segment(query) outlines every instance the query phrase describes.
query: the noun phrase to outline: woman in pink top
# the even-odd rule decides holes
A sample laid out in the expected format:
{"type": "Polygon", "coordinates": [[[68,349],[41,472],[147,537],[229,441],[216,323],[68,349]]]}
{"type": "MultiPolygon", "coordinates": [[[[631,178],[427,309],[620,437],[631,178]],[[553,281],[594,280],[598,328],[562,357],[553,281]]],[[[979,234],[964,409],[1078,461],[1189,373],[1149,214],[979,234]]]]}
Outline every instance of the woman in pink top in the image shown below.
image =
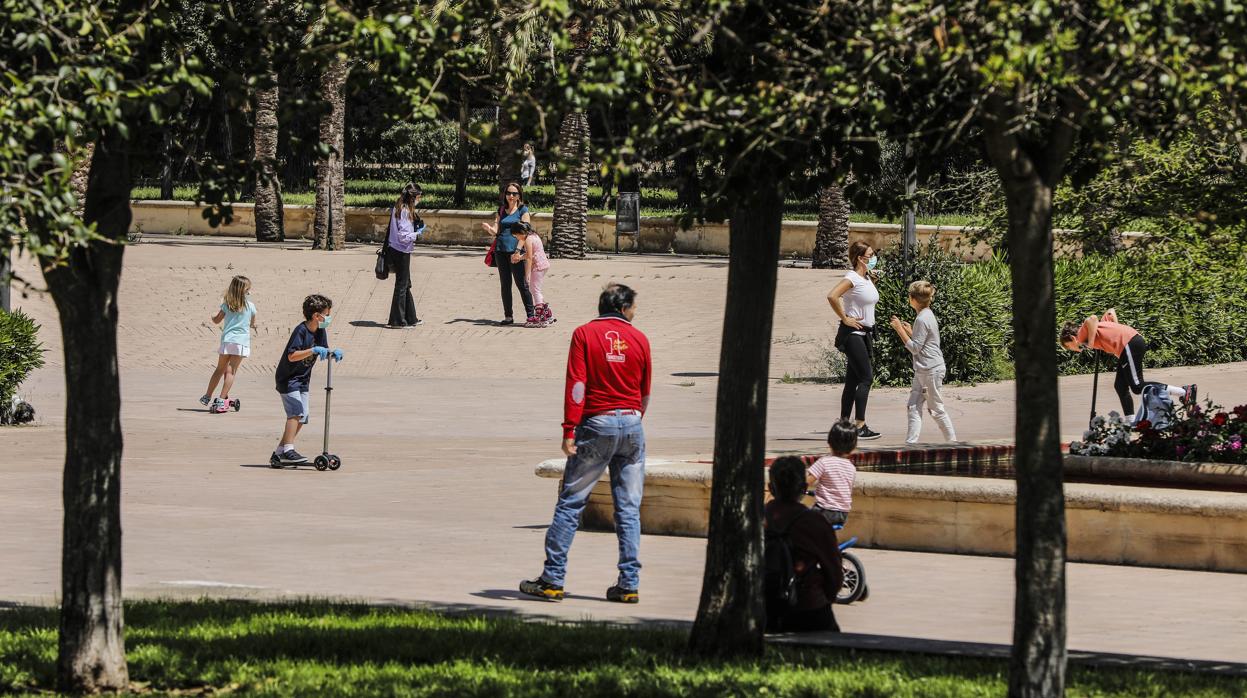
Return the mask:
{"type": "Polygon", "coordinates": [[[1197,388],[1196,384],[1180,387],[1143,381],[1143,361],[1148,345],[1136,329],[1119,322],[1115,310],[1110,308],[1100,317],[1091,314],[1082,323],[1068,322],[1062,328],[1060,338],[1062,346],[1071,351],[1081,351],[1083,347],[1098,349],[1118,358],[1116,370],[1117,374],[1114,386],[1121,402],[1124,417],[1132,421],[1135,414],[1132,394],[1140,394],[1145,385],[1158,385],[1167,390],[1171,398],[1187,407],[1195,403],[1197,388]]]}
{"type": "Polygon", "coordinates": [[[534,317],[528,320],[528,325],[544,327],[556,321],[549,306],[544,300],[542,289],[543,281],[550,265],[541,240],[529,224],[521,222],[513,231],[519,242],[516,252],[511,259],[516,262],[524,261],[528,282],[534,305],[534,317]]]}

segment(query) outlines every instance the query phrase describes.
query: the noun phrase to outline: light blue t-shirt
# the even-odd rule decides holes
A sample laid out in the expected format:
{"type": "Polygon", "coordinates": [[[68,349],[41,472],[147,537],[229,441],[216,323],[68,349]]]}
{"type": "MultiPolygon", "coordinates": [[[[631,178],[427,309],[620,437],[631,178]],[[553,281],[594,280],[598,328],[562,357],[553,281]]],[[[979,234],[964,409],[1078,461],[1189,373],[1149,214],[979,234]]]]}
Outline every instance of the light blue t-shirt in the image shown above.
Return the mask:
{"type": "Polygon", "coordinates": [[[257,310],[251,301],[247,300],[244,309],[236,312],[230,310],[226,304],[222,303],[220,308],[225,314],[222,331],[221,343],[234,343],[249,348],[250,338],[250,327],[251,321],[257,310]]]}

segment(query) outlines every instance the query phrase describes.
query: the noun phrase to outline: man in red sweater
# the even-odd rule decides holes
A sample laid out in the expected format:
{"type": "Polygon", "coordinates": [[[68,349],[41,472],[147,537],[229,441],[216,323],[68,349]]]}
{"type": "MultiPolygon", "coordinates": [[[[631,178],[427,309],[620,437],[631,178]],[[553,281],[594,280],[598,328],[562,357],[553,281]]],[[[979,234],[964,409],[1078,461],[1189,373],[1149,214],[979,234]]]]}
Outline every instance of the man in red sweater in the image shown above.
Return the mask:
{"type": "Polygon", "coordinates": [[[564,598],[564,582],[568,554],[589,494],[604,472],[609,468],[616,532],[620,547],[618,582],[606,590],[607,600],[625,603],[638,603],[639,572],[640,510],[644,478],[645,439],[641,421],[649,400],[652,368],[648,338],[631,324],[636,312],[636,292],[625,285],[612,283],[603,290],[599,300],[599,317],[573,331],[567,365],[562,450],[568,457],[553,518],[545,539],[546,560],[540,577],[520,583],[521,593],[555,601],[564,598]]]}

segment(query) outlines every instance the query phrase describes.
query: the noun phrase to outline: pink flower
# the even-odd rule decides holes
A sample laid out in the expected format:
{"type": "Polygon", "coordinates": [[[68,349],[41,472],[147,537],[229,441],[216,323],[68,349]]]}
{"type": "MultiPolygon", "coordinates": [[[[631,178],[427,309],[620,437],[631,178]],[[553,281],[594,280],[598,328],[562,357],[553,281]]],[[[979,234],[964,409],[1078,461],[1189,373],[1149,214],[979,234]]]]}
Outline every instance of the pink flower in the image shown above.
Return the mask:
{"type": "Polygon", "coordinates": [[[1230,449],[1236,451],[1242,449],[1242,442],[1237,440],[1233,440],[1235,441],[1231,441],[1229,445],[1230,449]]]}

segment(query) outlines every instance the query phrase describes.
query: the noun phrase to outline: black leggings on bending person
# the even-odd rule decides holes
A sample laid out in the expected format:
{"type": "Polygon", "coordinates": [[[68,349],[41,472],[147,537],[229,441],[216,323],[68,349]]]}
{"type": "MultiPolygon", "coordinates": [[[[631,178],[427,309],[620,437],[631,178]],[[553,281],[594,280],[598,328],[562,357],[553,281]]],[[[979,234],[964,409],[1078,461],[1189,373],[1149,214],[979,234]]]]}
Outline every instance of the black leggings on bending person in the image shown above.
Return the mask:
{"type": "Polygon", "coordinates": [[[873,371],[871,363],[871,351],[873,343],[873,329],[855,330],[842,324],[838,330],[835,345],[846,357],[847,368],[841,402],[841,418],[848,418],[853,411],[855,419],[864,422],[867,403],[873,380],[873,371]]]}
{"type": "Polygon", "coordinates": [[[1143,361],[1148,345],[1141,335],[1136,335],[1127,343],[1118,359],[1114,386],[1123,409],[1123,417],[1129,418],[1135,411],[1132,394],[1141,394],[1143,387],[1147,385],[1158,385],[1167,390],[1168,386],[1164,384],[1143,380],[1143,361]]]}
{"type": "Polygon", "coordinates": [[[520,292],[520,297],[526,313],[526,318],[533,317],[534,313],[533,299],[529,289],[525,273],[526,269],[524,260],[513,264],[510,260],[512,254],[496,251],[494,257],[499,273],[501,297],[506,318],[513,318],[512,282],[520,292]]]}

